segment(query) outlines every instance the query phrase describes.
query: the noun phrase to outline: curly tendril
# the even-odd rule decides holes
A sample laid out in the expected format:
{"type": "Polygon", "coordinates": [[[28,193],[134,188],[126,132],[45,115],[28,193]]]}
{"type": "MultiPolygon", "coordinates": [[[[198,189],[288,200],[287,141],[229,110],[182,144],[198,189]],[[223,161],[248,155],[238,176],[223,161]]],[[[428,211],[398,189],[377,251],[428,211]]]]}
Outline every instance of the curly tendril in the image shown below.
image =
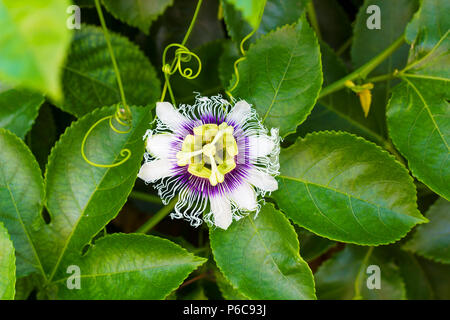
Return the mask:
{"type": "Polygon", "coordinates": [[[99,0],[95,0],[96,9],[102,26],[104,35],[108,48],[114,69],[119,90],[121,97],[123,108],[118,104],[114,115],[104,117],[92,125],[86,133],[82,141],[81,148],[81,154],[84,160],[89,164],[96,167],[107,168],[117,167],[126,162],[131,156],[131,150],[127,149],[122,149],[119,154],[124,158],[119,162],[112,164],[100,164],[90,161],[87,157],[84,150],[86,142],[88,137],[95,127],[105,120],[109,120],[109,127],[115,132],[119,134],[125,134],[131,132],[132,114],[130,109],[127,104],[119,70],[117,64],[111,44],[108,31],[99,2],[99,0]],[[127,130],[120,130],[115,127],[113,123],[113,119],[122,126],[129,127],[127,130]]]}
{"type": "Polygon", "coordinates": [[[131,156],[131,150],[127,149],[122,149],[120,152],[120,156],[124,158],[117,163],[111,164],[100,164],[90,161],[87,157],[85,153],[85,146],[87,139],[90,134],[100,123],[104,121],[109,120],[109,125],[111,129],[115,132],[119,134],[125,134],[131,132],[131,120],[125,116],[124,110],[117,104],[117,109],[114,115],[107,116],[99,120],[92,125],[87,132],[84,137],[82,141],[81,149],[81,153],[84,160],[89,164],[96,167],[107,168],[111,168],[119,166],[127,161],[131,156]],[[120,130],[114,126],[113,121],[114,120],[122,126],[128,127],[128,130],[120,130]]]}
{"type": "Polygon", "coordinates": [[[175,100],[173,92],[169,80],[170,76],[174,74],[178,71],[181,76],[189,80],[194,79],[200,74],[202,67],[201,59],[197,55],[181,44],[176,43],[172,43],[165,47],[163,54],[162,61],[163,65],[162,70],[164,74],[165,78],[165,83],[161,97],[161,101],[163,101],[165,97],[166,92],[168,89],[172,101],[175,106],[175,100]],[[192,61],[192,56],[197,62],[197,70],[194,74],[193,68],[183,68],[182,64],[192,61]],[[175,55],[174,59],[171,64],[166,62],[168,50],[172,48],[177,48],[175,51],[175,55]]]}
{"type": "Polygon", "coordinates": [[[243,61],[247,59],[246,54],[246,52],[244,48],[244,43],[255,34],[259,27],[262,17],[264,9],[264,6],[263,9],[260,13],[259,18],[257,25],[248,35],[244,37],[240,43],[239,47],[242,55],[242,57],[237,59],[234,63],[234,72],[236,79],[236,80],[234,84],[229,90],[225,90],[226,94],[232,99],[233,99],[231,92],[235,90],[238,85],[240,80],[238,68],[238,64],[243,61]]]}

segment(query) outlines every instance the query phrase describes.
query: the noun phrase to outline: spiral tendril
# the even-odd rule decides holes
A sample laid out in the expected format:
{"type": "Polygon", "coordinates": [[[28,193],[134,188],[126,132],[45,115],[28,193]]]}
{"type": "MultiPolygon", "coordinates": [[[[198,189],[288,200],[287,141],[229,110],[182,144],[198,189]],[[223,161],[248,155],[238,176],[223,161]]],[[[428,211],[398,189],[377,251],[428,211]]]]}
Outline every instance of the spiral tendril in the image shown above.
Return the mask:
{"type": "Polygon", "coordinates": [[[161,97],[161,101],[163,101],[165,97],[166,91],[168,90],[172,100],[173,104],[175,104],[175,100],[169,79],[171,75],[175,74],[177,72],[183,77],[189,80],[194,79],[200,74],[202,67],[201,59],[196,54],[191,51],[185,46],[181,44],[175,43],[167,45],[163,52],[162,62],[163,64],[162,70],[164,74],[165,78],[165,83],[161,97]],[[194,74],[194,69],[187,67],[183,69],[183,63],[191,62],[192,58],[196,59],[197,65],[197,70],[194,74]],[[167,58],[167,54],[170,48],[177,48],[175,51],[175,55],[174,59],[171,64],[166,62],[167,58]]]}
{"type": "Polygon", "coordinates": [[[238,85],[240,80],[238,68],[238,64],[243,61],[247,59],[246,54],[244,47],[245,42],[255,34],[258,29],[263,15],[264,10],[264,6],[259,15],[259,20],[256,27],[246,36],[244,37],[240,43],[239,47],[242,55],[242,57],[238,58],[234,63],[234,72],[236,80],[232,87],[228,90],[225,90],[225,92],[232,100],[233,98],[231,92],[235,90],[238,85]]]}
{"type": "Polygon", "coordinates": [[[109,125],[111,129],[115,132],[119,134],[125,134],[130,132],[132,128],[131,125],[131,120],[125,115],[124,109],[120,108],[120,105],[117,105],[116,111],[114,115],[107,116],[102,118],[93,124],[89,129],[85,135],[82,141],[81,148],[81,153],[84,160],[91,165],[96,167],[107,168],[111,168],[119,166],[127,161],[131,156],[131,150],[127,149],[122,149],[119,154],[123,159],[117,163],[109,164],[99,164],[92,161],[88,159],[85,153],[85,146],[87,139],[92,131],[103,121],[109,120],[109,125]],[[115,127],[113,123],[113,119],[122,126],[128,127],[128,130],[121,130],[115,127]]]}
{"type": "Polygon", "coordinates": [[[127,161],[131,156],[131,150],[127,149],[122,149],[119,154],[124,158],[120,161],[112,164],[100,164],[90,161],[85,154],[85,146],[87,139],[92,131],[102,122],[109,119],[109,127],[115,132],[119,134],[125,134],[130,132],[132,128],[131,126],[132,122],[132,114],[128,105],[127,105],[120,74],[111,44],[108,32],[99,1],[100,0],[95,0],[96,9],[102,26],[104,35],[115,73],[118,86],[122,102],[122,108],[118,103],[114,115],[107,116],[94,123],[87,131],[82,141],[81,148],[81,154],[84,160],[89,164],[96,167],[107,168],[111,168],[119,166],[127,161]],[[114,126],[113,121],[114,119],[120,125],[129,128],[126,130],[120,130],[114,126]]]}

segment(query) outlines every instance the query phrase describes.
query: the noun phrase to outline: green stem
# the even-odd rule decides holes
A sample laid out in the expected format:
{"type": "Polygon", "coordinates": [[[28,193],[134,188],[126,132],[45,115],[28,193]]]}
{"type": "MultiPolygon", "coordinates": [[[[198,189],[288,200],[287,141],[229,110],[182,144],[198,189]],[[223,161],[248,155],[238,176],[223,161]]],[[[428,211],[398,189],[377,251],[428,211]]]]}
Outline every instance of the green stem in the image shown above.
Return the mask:
{"type": "Polygon", "coordinates": [[[126,110],[126,114],[129,116],[131,115],[131,111],[128,105],[127,106],[125,95],[121,78],[119,69],[117,64],[107,28],[99,1],[100,0],[95,0],[95,3],[98,14],[105,38],[112,62],[115,73],[115,74],[121,97],[123,106],[126,110]]]}
{"type": "Polygon", "coordinates": [[[407,167],[407,165],[405,162],[405,161],[401,155],[396,149],[395,147],[390,140],[384,140],[383,145],[383,147],[393,155],[394,155],[397,160],[404,166],[407,167]]]}
{"type": "Polygon", "coordinates": [[[350,38],[346,40],[336,52],[337,57],[338,56],[341,56],[348,48],[351,44],[353,40],[353,37],[350,37],[350,38]]]}
{"type": "Polygon", "coordinates": [[[170,203],[162,208],[153,216],[136,231],[136,233],[147,233],[155,226],[165,217],[172,211],[176,204],[178,199],[176,196],[170,203]]]}
{"type": "MultiPolygon", "coordinates": [[[[198,0],[196,8],[194,14],[187,31],[181,43],[182,46],[184,46],[188,40],[191,33],[195,25],[201,5],[202,5],[203,0],[198,0]]],[[[172,102],[175,106],[175,99],[172,91],[170,87],[169,86],[169,80],[170,76],[169,74],[165,74],[165,81],[160,101],[163,101],[167,91],[169,88],[169,93],[171,97],[172,102]]],[[[176,62],[176,58],[174,58],[171,64],[170,69],[171,71],[174,66],[176,62]]]]}
{"type": "Polygon", "coordinates": [[[373,83],[378,82],[391,80],[397,77],[396,72],[391,73],[378,76],[373,77],[366,80],[366,82],[370,82],[373,83]]]}
{"type": "Polygon", "coordinates": [[[311,24],[319,40],[322,38],[320,30],[319,25],[316,14],[313,2],[314,1],[310,0],[307,6],[307,13],[311,24]]]}
{"type": "Polygon", "coordinates": [[[374,247],[370,247],[367,252],[362,262],[356,278],[355,280],[354,287],[355,294],[354,295],[353,300],[361,300],[362,298],[360,290],[361,288],[361,280],[364,268],[365,268],[371,255],[373,251],[374,247]]]}
{"type": "Polygon", "coordinates": [[[130,197],[134,199],[135,199],[152,203],[161,204],[161,199],[157,196],[150,194],[138,191],[132,191],[129,196],[130,197]]]}
{"type": "Polygon", "coordinates": [[[362,66],[353,72],[328,86],[322,89],[319,98],[322,98],[332,93],[341,89],[345,87],[345,82],[349,80],[354,80],[358,78],[365,79],[370,72],[372,71],[386,59],[396,51],[404,42],[404,36],[402,35],[387,48],[379,54],[362,66]]]}
{"type": "Polygon", "coordinates": [[[182,45],[184,46],[186,43],[192,31],[194,26],[203,0],[199,0],[196,7],[194,14],[188,29],[185,35],[181,44],[182,45]]]}

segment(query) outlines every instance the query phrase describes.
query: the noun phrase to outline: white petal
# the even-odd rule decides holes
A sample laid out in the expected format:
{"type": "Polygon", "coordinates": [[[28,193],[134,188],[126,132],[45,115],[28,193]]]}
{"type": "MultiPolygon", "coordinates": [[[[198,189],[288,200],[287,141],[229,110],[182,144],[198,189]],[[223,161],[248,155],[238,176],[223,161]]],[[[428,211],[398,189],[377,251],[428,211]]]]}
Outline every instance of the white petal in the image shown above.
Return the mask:
{"type": "Polygon", "coordinates": [[[214,224],[219,227],[225,230],[229,227],[232,221],[231,202],[224,196],[217,195],[217,196],[210,197],[210,205],[214,218],[214,224]]]}
{"type": "Polygon", "coordinates": [[[249,211],[255,211],[257,208],[256,192],[254,190],[249,184],[244,182],[245,183],[240,184],[230,195],[230,199],[236,203],[239,208],[249,211]]]}
{"type": "Polygon", "coordinates": [[[275,178],[270,175],[255,168],[253,168],[249,171],[249,175],[247,181],[248,182],[253,185],[265,191],[270,192],[274,191],[278,189],[278,184],[275,178]]]}
{"type": "Polygon", "coordinates": [[[227,121],[233,121],[236,123],[240,123],[244,122],[250,117],[251,113],[251,107],[246,101],[242,100],[238,101],[230,112],[227,117],[227,121]]]}
{"type": "Polygon", "coordinates": [[[162,160],[158,159],[159,160],[154,160],[143,164],[137,176],[146,182],[150,183],[162,178],[172,175],[170,162],[166,160],[162,160]]]}
{"type": "Polygon", "coordinates": [[[148,137],[147,140],[146,148],[147,150],[151,155],[155,157],[164,159],[168,158],[169,154],[169,150],[171,149],[171,143],[174,139],[174,136],[171,134],[157,134],[148,137]]]}
{"type": "Polygon", "coordinates": [[[272,139],[267,135],[260,135],[258,136],[250,136],[249,139],[249,157],[252,159],[260,157],[263,157],[271,153],[275,147],[275,143],[273,139],[272,139]]]}
{"type": "Polygon", "coordinates": [[[188,121],[188,119],[182,115],[175,109],[171,103],[167,102],[157,102],[156,109],[156,113],[157,117],[173,131],[175,131],[184,123],[188,121]]]}

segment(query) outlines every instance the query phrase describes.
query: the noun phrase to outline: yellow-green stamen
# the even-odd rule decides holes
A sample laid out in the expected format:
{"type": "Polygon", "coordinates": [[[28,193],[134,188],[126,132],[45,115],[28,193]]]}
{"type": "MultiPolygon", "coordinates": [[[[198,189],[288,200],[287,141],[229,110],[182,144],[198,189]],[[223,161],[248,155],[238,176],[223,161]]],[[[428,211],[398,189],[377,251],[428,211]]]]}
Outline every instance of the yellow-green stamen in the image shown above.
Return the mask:
{"type": "Polygon", "coordinates": [[[234,128],[223,121],[219,126],[215,124],[207,124],[193,128],[194,135],[187,135],[183,141],[182,148],[177,154],[177,165],[182,166],[189,165],[188,170],[191,174],[203,178],[208,178],[212,186],[222,183],[226,174],[233,170],[236,166],[234,158],[238,153],[237,143],[233,135],[234,128]]]}

